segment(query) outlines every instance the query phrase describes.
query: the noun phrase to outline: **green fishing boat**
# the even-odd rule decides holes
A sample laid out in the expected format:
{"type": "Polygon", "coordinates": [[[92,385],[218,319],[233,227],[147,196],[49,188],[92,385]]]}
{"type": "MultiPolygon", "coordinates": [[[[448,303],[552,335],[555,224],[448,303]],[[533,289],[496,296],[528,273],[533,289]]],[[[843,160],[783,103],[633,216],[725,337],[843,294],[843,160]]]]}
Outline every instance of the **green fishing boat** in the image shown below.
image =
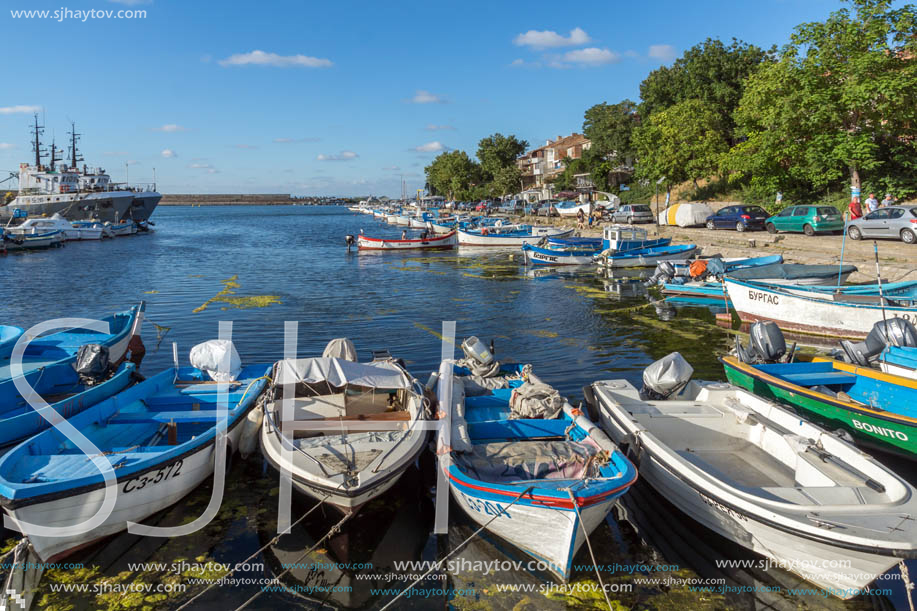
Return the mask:
{"type": "Polygon", "coordinates": [[[917,458],[917,381],[830,359],[818,357],[790,363],[748,364],[732,356],[721,358],[728,381],[766,398],[778,400],[795,408],[803,415],[829,428],[844,428],[860,444],[901,455],[911,459],[917,458]]]}

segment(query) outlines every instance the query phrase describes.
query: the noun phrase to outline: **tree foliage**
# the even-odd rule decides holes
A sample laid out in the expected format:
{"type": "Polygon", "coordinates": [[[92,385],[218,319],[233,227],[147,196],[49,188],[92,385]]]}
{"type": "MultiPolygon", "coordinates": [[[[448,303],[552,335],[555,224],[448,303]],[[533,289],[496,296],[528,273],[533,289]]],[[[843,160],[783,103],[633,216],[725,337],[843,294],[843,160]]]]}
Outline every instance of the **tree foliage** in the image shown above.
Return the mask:
{"type": "Polygon", "coordinates": [[[635,103],[626,99],[615,104],[608,104],[604,102],[593,106],[584,112],[583,134],[591,141],[591,150],[599,157],[614,155],[619,159],[623,159],[633,154],[632,139],[633,130],[638,123],[635,103]]]}
{"type": "Polygon", "coordinates": [[[425,169],[427,181],[438,194],[442,194],[450,199],[471,199],[473,195],[473,190],[481,181],[481,168],[464,151],[456,150],[442,153],[435,158],[425,169]]]}
{"type": "Polygon", "coordinates": [[[639,177],[649,179],[666,178],[669,184],[706,177],[716,172],[722,156],[728,149],[719,115],[711,104],[694,99],[681,102],[665,110],[655,113],[634,132],[634,142],[638,157],[636,169],[639,177]]]}
{"type": "Polygon", "coordinates": [[[670,67],[663,66],[650,73],[640,86],[641,102],[639,109],[641,117],[647,118],[678,103],[693,99],[702,100],[716,113],[729,139],[734,139],[734,125],[732,116],[742,96],[744,81],[762,65],[771,62],[776,49],[765,50],[735,39],[728,47],[719,40],[709,38],[689,49],[670,67]]]}
{"type": "Polygon", "coordinates": [[[890,0],[852,0],[854,12],[844,9],[832,13],[826,21],[798,25],[777,63],[765,66],[749,79],[735,117],[739,131],[747,139],[732,149],[725,166],[740,176],[748,176],[756,187],[799,191],[824,189],[848,176],[854,186],[860,186],[862,172],[871,173],[871,184],[882,184],[912,190],[917,182],[913,175],[917,121],[917,13],[911,4],[893,11],[890,0]],[[911,179],[902,181],[900,173],[909,171],[911,179]]]}
{"type": "Polygon", "coordinates": [[[516,161],[525,151],[528,146],[527,141],[517,139],[515,135],[504,136],[500,133],[496,133],[481,140],[478,145],[477,155],[486,180],[491,180],[500,174],[501,170],[516,165],[516,161]]]}

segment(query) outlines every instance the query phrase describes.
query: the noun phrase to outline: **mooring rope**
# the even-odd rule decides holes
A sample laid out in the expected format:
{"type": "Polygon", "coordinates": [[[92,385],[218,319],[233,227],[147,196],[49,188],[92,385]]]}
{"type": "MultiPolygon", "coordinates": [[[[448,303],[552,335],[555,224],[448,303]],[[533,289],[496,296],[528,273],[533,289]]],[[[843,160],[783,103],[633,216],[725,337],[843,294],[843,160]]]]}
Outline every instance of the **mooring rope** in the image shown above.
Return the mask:
{"type": "MultiPolygon", "coordinates": [[[[612,611],[613,608],[599,571],[598,565],[595,558],[589,537],[589,533],[587,532],[582,520],[575,497],[572,491],[568,487],[567,491],[569,495],[577,517],[577,519],[582,530],[599,584],[602,589],[603,595],[610,611],[612,611]]],[[[574,541],[575,539],[575,532],[574,534],[574,541]]]]}
{"type": "MultiPolygon", "coordinates": [[[[272,545],[276,544],[285,533],[278,533],[277,535],[243,561],[235,565],[238,566],[247,564],[256,557],[272,545]]],[[[289,530],[290,530],[301,522],[308,516],[322,505],[332,495],[326,494],[315,506],[305,513],[298,519],[290,525],[289,530]]],[[[215,581],[175,610],[180,611],[186,608],[216,585],[219,583],[215,581]]],[[[221,580],[230,576],[235,572],[234,568],[225,575],[221,577],[221,580]]]]}
{"type": "MultiPolygon", "coordinates": [[[[339,531],[341,526],[354,516],[355,512],[352,511],[348,513],[329,530],[324,536],[297,558],[289,567],[274,578],[277,584],[287,590],[286,586],[280,583],[280,579],[300,563],[300,561],[320,545],[328,538],[339,531]]],[[[256,593],[247,600],[241,605],[234,610],[239,611],[245,608],[262,594],[264,591],[263,589],[256,593]]]]}
{"type": "Polygon", "coordinates": [[[907,566],[903,558],[899,563],[899,569],[901,573],[907,595],[908,604],[909,604],[910,611],[915,611],[915,608],[912,596],[912,592],[916,585],[910,580],[907,566]]]}
{"type": "Polygon", "coordinates": [[[390,607],[407,592],[411,590],[415,585],[424,579],[431,573],[436,570],[451,557],[465,546],[470,541],[489,526],[495,519],[504,513],[524,496],[533,490],[535,486],[531,486],[524,490],[504,509],[500,511],[456,547],[448,554],[434,565],[422,575],[416,579],[404,589],[394,598],[383,606],[379,611],[384,611],[390,607]]]}

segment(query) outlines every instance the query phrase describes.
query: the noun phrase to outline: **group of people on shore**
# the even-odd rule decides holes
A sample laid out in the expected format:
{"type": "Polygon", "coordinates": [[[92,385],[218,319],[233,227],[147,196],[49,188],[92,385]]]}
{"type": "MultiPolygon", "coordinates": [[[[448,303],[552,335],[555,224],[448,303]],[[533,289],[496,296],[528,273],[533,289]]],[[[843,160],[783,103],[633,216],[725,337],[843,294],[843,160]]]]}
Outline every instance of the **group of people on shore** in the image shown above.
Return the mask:
{"type": "Polygon", "coordinates": [[[599,215],[594,212],[589,213],[588,218],[582,210],[577,211],[577,229],[585,229],[587,226],[587,220],[588,222],[588,227],[591,228],[599,219],[599,215]]]}
{"type": "MultiPolygon", "coordinates": [[[[877,200],[874,193],[870,193],[866,201],[866,214],[873,212],[882,207],[890,206],[895,204],[896,200],[889,192],[882,201],[877,200]]],[[[864,216],[864,212],[860,202],[859,196],[853,196],[848,208],[850,215],[850,220],[855,220],[864,216]]]]}

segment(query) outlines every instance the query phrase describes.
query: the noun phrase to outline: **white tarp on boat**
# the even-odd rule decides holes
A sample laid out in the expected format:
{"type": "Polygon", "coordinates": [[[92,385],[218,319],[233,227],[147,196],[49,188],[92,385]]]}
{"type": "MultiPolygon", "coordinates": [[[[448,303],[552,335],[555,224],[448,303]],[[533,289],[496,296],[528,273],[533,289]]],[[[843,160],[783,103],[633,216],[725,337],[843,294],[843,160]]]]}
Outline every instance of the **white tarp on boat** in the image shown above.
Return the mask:
{"type": "Polygon", "coordinates": [[[403,370],[393,363],[381,362],[370,364],[358,363],[338,358],[305,358],[303,359],[286,359],[275,363],[273,381],[275,386],[302,383],[313,384],[326,382],[336,387],[342,387],[348,385],[375,388],[391,389],[410,388],[412,383],[403,370]]]}
{"type": "Polygon", "coordinates": [[[666,225],[683,227],[700,226],[704,225],[707,218],[714,213],[712,207],[706,203],[693,202],[685,203],[673,204],[660,213],[658,220],[660,225],[666,225]]]}

